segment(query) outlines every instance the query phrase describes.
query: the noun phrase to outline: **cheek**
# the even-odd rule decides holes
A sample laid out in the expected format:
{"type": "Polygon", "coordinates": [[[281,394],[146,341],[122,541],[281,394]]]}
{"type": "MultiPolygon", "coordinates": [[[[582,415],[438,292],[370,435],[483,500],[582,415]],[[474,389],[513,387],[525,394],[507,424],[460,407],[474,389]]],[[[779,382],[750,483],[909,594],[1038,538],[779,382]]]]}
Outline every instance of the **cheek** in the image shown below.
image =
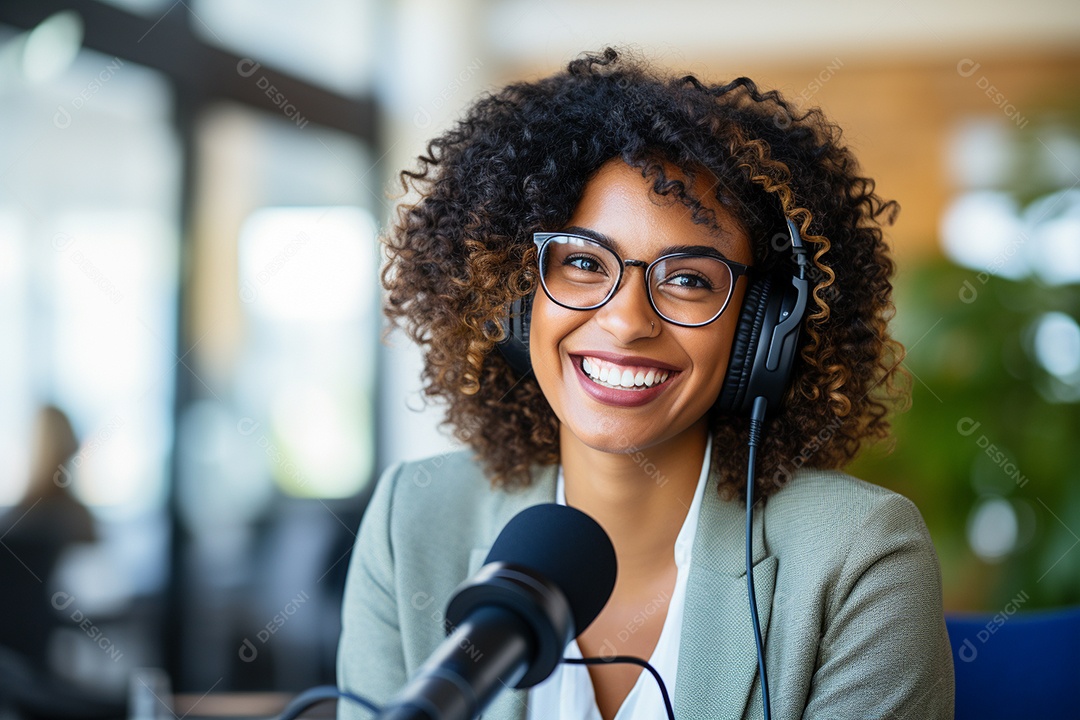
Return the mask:
{"type": "Polygon", "coordinates": [[[714,323],[709,328],[713,330],[706,339],[696,335],[683,345],[692,353],[698,368],[705,371],[702,375],[702,383],[715,400],[725,379],[730,362],[732,346],[737,328],[742,301],[742,294],[740,291],[732,300],[732,306],[714,323]]]}
{"type": "Polygon", "coordinates": [[[708,342],[685,346],[692,357],[698,376],[697,385],[703,399],[714,399],[718,395],[726,374],[728,363],[730,357],[731,335],[727,327],[722,332],[718,332],[710,338],[708,342]]]}
{"type": "Polygon", "coordinates": [[[540,291],[533,302],[529,332],[530,357],[534,373],[545,395],[554,408],[556,404],[553,394],[561,380],[563,368],[559,350],[560,343],[575,326],[576,316],[581,313],[556,306],[540,291]]]}

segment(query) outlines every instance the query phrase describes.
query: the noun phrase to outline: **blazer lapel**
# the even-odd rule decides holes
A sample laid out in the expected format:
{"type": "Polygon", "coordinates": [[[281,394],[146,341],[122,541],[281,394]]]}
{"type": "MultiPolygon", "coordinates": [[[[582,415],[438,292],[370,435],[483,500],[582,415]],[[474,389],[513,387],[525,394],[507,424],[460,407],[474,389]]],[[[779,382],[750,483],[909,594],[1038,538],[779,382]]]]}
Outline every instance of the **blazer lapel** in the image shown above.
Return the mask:
{"type": "MultiPolygon", "coordinates": [[[[555,502],[558,465],[537,466],[533,473],[533,484],[524,492],[500,494],[504,499],[497,511],[501,520],[497,525],[496,536],[492,536],[484,546],[473,548],[470,555],[469,577],[473,576],[482,566],[498,533],[512,517],[525,508],[537,504],[555,502]]],[[[527,720],[527,690],[516,690],[509,687],[498,694],[480,717],[501,720],[527,720]]]]}
{"type": "MultiPolygon", "coordinates": [[[[701,507],[687,587],[674,702],[676,717],[705,719],[742,718],[753,687],[758,687],[754,695],[754,704],[760,704],[760,690],[755,680],[758,667],[747,593],[745,563],[745,502],[721,500],[715,490],[715,478],[711,477],[701,507]]],[[[768,630],[778,559],[765,554],[762,505],[754,508],[753,553],[755,593],[763,644],[768,630]]]]}
{"type": "MultiPolygon", "coordinates": [[[[742,717],[756,682],[758,666],[747,599],[744,543],[745,505],[737,501],[725,502],[716,494],[716,476],[712,473],[702,501],[686,594],[677,678],[673,699],[676,716],[682,719],[705,718],[712,720],[742,717]]],[[[754,509],[753,546],[755,593],[764,643],[768,629],[778,561],[765,553],[762,504],[754,509]]],[[[537,503],[554,502],[558,466],[543,466],[534,471],[534,484],[525,492],[500,494],[504,499],[497,511],[500,517],[496,533],[520,510],[537,503]]],[[[506,689],[495,698],[480,718],[527,720],[527,690],[506,689]]],[[[486,544],[470,550],[469,577],[479,570],[496,537],[491,537],[486,544]]],[[[754,691],[754,707],[760,706],[760,689],[754,691]]]]}

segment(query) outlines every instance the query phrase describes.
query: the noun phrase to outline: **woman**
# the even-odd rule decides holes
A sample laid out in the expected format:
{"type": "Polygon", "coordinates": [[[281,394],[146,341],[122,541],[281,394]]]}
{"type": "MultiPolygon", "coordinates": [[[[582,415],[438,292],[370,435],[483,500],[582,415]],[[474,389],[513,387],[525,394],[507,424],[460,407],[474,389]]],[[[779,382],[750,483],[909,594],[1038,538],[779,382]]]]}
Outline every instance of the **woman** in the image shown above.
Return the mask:
{"type": "Polygon", "coordinates": [[[71,493],[72,469],[80,446],[67,414],[57,407],[46,404],[37,411],[34,428],[29,482],[25,495],[19,503],[0,515],[0,582],[3,592],[4,613],[0,613],[0,646],[16,651],[39,673],[51,672],[49,660],[50,637],[62,623],[52,601],[51,580],[66,551],[75,544],[96,542],[96,530],[92,513],[71,493]]]}
{"type": "MultiPolygon", "coordinates": [[[[753,523],[753,576],[774,717],[952,717],[952,660],[942,616],[939,567],[918,509],[901,496],[838,472],[866,441],[887,436],[889,405],[904,397],[896,373],[903,349],[888,336],[892,268],[879,228],[898,208],[878,198],[830,123],[816,110],[800,115],[775,92],[761,92],[747,78],[710,86],[691,76],[667,78],[609,49],[571,62],[565,72],[531,83],[517,83],[479,100],[458,125],[431,143],[417,170],[402,172],[402,183],[420,192],[387,234],[386,313],[424,347],[426,394],[447,402],[447,424],[469,449],[392,467],[381,477],[361,528],[346,592],[338,670],[341,688],[385,703],[445,637],[441,614],[456,586],[478,568],[502,526],[523,507],[556,500],[588,512],[608,532],[617,553],[618,577],[610,602],[567,650],[567,656],[632,655],[652,661],[673,693],[676,718],[761,717],[763,700],[747,597],[743,526],[750,402],[732,400],[732,381],[743,393],[741,358],[762,330],[746,308],[762,301],[762,277],[810,289],[789,384],[769,407],[757,458],[753,523]],[[528,356],[512,352],[514,322],[528,356]]],[[[541,686],[502,693],[485,712],[484,718],[658,718],[665,714],[654,679],[633,665],[563,666],[541,686]]]]}

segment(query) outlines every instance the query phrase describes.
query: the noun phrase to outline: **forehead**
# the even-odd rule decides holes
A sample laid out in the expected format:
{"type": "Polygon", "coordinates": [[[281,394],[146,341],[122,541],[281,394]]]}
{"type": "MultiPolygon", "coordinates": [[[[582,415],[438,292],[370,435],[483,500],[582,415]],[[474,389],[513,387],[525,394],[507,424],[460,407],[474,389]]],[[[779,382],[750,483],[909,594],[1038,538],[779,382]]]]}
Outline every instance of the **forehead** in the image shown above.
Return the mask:
{"type": "MultiPolygon", "coordinates": [[[[748,264],[753,261],[748,237],[735,216],[715,198],[715,186],[707,174],[697,173],[689,193],[700,202],[710,216],[707,223],[695,222],[693,210],[673,195],[661,196],[652,191],[654,179],[642,177],[641,171],[616,158],[607,162],[590,178],[567,225],[590,230],[607,237],[620,255],[641,259],[652,259],[671,246],[703,246],[712,248],[725,257],[748,264]]],[[[665,163],[667,179],[687,181],[687,176],[675,166],[665,163]]]]}

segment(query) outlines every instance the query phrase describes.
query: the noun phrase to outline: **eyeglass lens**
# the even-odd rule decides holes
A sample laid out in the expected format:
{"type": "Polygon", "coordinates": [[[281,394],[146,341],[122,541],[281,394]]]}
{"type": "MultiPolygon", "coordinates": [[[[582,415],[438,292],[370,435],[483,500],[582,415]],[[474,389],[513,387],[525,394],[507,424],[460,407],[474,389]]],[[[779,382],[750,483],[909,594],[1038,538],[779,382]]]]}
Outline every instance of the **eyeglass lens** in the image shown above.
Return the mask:
{"type": "MultiPolygon", "coordinates": [[[[730,296],[733,283],[732,272],[728,265],[716,258],[699,255],[689,255],[682,257],[669,257],[653,265],[648,279],[651,298],[658,313],[672,322],[688,324],[706,323],[716,317],[724,308],[730,296]]],[[[578,309],[588,309],[603,304],[614,291],[620,275],[621,259],[608,248],[585,238],[570,236],[553,236],[543,247],[539,261],[546,289],[555,301],[565,306],[578,309]]]]}

